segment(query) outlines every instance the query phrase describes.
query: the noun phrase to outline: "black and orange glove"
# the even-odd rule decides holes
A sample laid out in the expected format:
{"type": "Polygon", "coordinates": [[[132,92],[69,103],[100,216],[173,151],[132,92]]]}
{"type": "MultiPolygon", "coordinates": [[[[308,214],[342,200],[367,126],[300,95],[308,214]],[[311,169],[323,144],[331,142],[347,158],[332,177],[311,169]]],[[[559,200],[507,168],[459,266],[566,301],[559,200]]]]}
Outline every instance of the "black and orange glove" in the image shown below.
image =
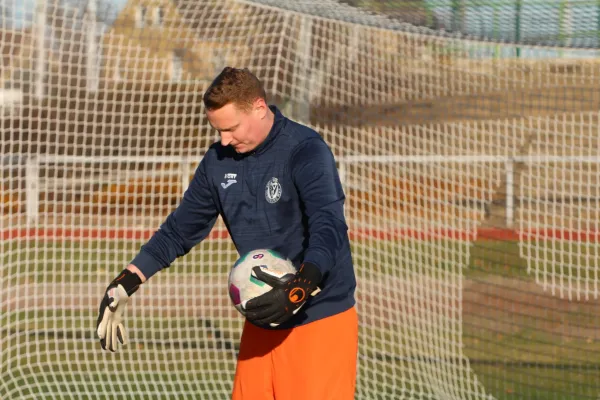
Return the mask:
{"type": "Polygon", "coordinates": [[[125,329],[122,320],[123,311],[128,302],[130,296],[136,292],[142,283],[140,277],[135,273],[125,269],[109,284],[103,296],[99,309],[99,314],[97,320],[97,334],[99,338],[102,349],[109,350],[113,352],[117,351],[117,341],[123,345],[127,345],[127,338],[125,334],[125,329]]]}
{"type": "Polygon", "coordinates": [[[252,275],[256,278],[268,284],[273,289],[268,292],[248,301],[245,307],[245,314],[247,319],[254,324],[261,326],[269,325],[275,327],[291,318],[305,303],[310,296],[317,294],[319,290],[318,286],[322,278],[322,274],[316,265],[309,263],[303,263],[296,274],[287,274],[282,277],[277,277],[266,272],[259,266],[253,267],[252,271],[252,275]]]}

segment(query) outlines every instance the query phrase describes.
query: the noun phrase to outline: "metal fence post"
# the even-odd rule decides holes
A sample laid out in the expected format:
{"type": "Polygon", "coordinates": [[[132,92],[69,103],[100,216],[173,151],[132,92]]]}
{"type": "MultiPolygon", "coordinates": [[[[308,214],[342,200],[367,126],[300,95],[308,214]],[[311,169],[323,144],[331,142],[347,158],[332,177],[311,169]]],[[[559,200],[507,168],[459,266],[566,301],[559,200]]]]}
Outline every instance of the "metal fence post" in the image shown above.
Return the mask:
{"type": "Polygon", "coordinates": [[[507,228],[512,228],[514,223],[514,162],[511,158],[506,161],[506,222],[507,228]]]}
{"type": "Polygon", "coordinates": [[[39,160],[34,156],[27,158],[26,165],[26,218],[28,226],[33,226],[37,225],[39,217],[39,194],[40,190],[39,185],[39,160]]]}

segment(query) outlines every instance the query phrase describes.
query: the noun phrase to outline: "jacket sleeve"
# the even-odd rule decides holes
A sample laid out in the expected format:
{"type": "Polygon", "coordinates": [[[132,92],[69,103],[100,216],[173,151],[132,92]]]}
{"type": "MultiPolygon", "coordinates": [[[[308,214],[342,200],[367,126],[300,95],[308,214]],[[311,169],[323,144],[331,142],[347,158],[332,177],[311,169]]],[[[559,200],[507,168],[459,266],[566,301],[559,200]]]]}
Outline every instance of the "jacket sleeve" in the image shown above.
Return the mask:
{"type": "Polygon", "coordinates": [[[310,262],[316,265],[324,276],[335,264],[339,251],[347,239],[347,227],[344,215],[344,204],[345,198],[333,155],[326,143],[319,136],[302,142],[293,152],[290,162],[292,176],[308,221],[308,247],[305,253],[304,262],[310,262]]]}
{"type": "Polygon", "coordinates": [[[144,276],[148,279],[159,271],[169,266],[175,259],[188,253],[194,246],[207,237],[215,223],[218,215],[218,211],[212,197],[205,169],[205,163],[203,158],[196,170],[194,176],[179,205],[166,219],[148,242],[141,247],[140,251],[131,263],[140,269],[144,276]]]}

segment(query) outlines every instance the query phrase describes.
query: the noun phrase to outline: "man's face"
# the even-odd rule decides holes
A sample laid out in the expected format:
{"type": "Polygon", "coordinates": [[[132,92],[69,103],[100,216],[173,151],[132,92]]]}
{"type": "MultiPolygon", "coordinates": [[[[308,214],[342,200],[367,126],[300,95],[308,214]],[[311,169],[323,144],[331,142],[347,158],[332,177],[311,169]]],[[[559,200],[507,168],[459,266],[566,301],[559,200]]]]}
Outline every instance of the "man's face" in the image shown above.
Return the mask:
{"type": "Polygon", "coordinates": [[[211,110],[206,112],[210,125],[220,133],[221,139],[221,144],[225,146],[229,145],[233,147],[237,153],[245,153],[250,151],[257,147],[264,138],[260,133],[261,120],[264,114],[264,102],[257,101],[251,110],[245,112],[232,102],[216,110],[211,110]]]}

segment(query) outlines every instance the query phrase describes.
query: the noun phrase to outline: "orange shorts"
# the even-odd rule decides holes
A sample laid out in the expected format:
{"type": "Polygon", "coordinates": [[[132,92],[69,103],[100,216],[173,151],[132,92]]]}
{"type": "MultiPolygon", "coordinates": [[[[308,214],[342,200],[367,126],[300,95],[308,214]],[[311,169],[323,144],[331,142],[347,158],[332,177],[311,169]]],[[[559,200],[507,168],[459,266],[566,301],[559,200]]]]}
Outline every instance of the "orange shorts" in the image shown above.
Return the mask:
{"type": "Polygon", "coordinates": [[[355,395],[358,342],[358,319],[355,307],[344,312],[304,325],[285,330],[269,330],[260,328],[248,322],[244,324],[233,389],[232,400],[353,400],[355,395]]]}

